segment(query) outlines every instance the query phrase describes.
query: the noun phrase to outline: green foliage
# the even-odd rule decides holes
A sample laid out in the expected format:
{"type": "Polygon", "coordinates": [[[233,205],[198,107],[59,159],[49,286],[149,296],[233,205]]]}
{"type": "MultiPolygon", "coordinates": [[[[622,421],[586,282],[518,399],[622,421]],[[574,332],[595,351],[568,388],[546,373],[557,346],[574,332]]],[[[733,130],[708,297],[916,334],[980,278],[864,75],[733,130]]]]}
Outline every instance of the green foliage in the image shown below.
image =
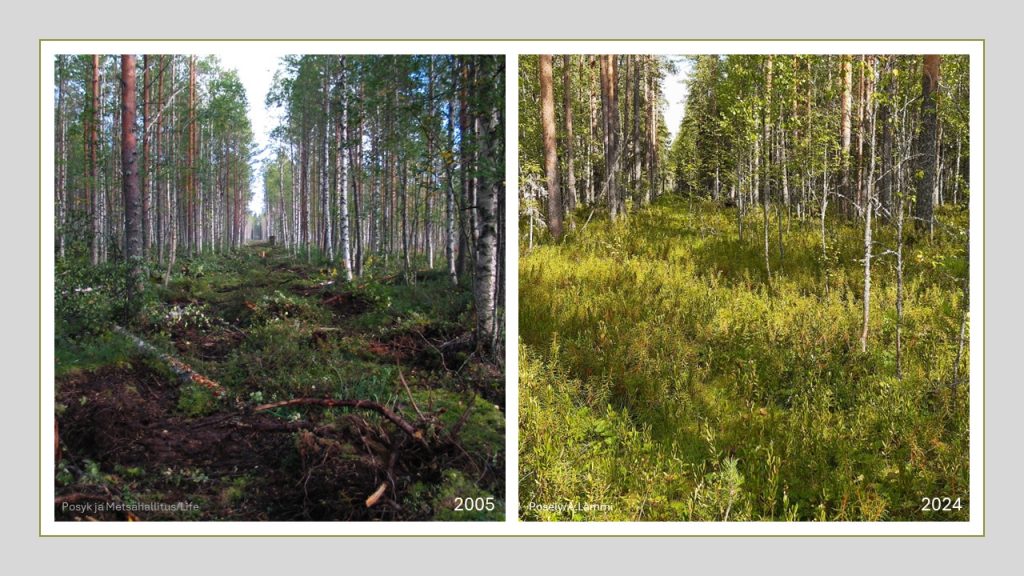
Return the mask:
{"type": "Polygon", "coordinates": [[[122,335],[111,332],[102,332],[89,338],[59,340],[55,350],[55,375],[59,378],[75,372],[84,372],[98,369],[105,366],[118,365],[128,362],[137,352],[135,345],[122,335]]]}
{"type": "Polygon", "coordinates": [[[72,484],[75,479],[74,474],[69,469],[67,463],[62,459],[57,465],[57,470],[55,476],[55,482],[57,487],[63,487],[72,484]]]}
{"type": "Polygon", "coordinates": [[[249,487],[252,481],[248,476],[240,476],[231,480],[229,484],[222,489],[220,496],[221,501],[226,505],[237,505],[246,499],[249,487]]]}
{"type": "Polygon", "coordinates": [[[160,324],[167,329],[184,329],[193,328],[201,330],[208,329],[211,325],[211,319],[208,311],[205,306],[198,304],[188,303],[183,305],[171,307],[162,318],[159,318],[160,324]]]}
{"type": "Polygon", "coordinates": [[[260,297],[252,306],[251,324],[257,325],[281,321],[288,318],[296,318],[309,319],[318,315],[319,311],[308,300],[298,296],[284,293],[279,290],[260,297]]]}
{"type": "Polygon", "coordinates": [[[353,325],[376,333],[384,338],[405,333],[417,333],[461,331],[460,326],[469,326],[474,322],[472,293],[463,286],[454,289],[445,277],[433,277],[427,281],[411,285],[403,283],[387,283],[369,278],[357,280],[349,285],[348,294],[353,301],[370,307],[353,320],[353,325]]]}
{"type": "Polygon", "coordinates": [[[204,416],[217,410],[217,400],[210,390],[204,387],[191,383],[182,386],[179,392],[178,404],[178,408],[190,417],[204,416]]]}
{"type": "Polygon", "coordinates": [[[391,299],[385,287],[380,283],[372,278],[353,282],[350,286],[350,294],[353,298],[366,303],[377,309],[388,309],[391,305],[391,299]]]}
{"type": "Polygon", "coordinates": [[[122,263],[113,263],[93,266],[84,260],[62,259],[56,262],[54,294],[55,302],[56,338],[73,340],[93,336],[107,330],[109,322],[123,317],[126,289],[126,266],[122,263]]]}
{"type": "Polygon", "coordinates": [[[210,482],[210,478],[202,469],[185,467],[180,468],[168,467],[158,472],[164,481],[171,485],[178,487],[187,487],[204,484],[210,482]]]}
{"type": "Polygon", "coordinates": [[[105,484],[107,480],[107,476],[101,471],[100,464],[92,460],[86,459],[83,463],[84,470],[82,476],[82,481],[87,484],[105,484]]]}
{"type": "MultiPolygon", "coordinates": [[[[472,407],[460,430],[459,443],[469,454],[473,454],[480,462],[493,467],[504,466],[504,449],[505,417],[503,412],[495,405],[478,396],[473,396],[472,407]]],[[[447,390],[440,390],[413,391],[413,397],[419,405],[433,412],[440,412],[440,422],[445,429],[450,429],[456,425],[467,409],[467,402],[465,397],[447,390]]]]}
{"type": "Polygon", "coordinates": [[[366,342],[355,338],[320,342],[313,337],[311,327],[291,318],[254,327],[248,331],[248,335],[224,362],[209,367],[208,373],[223,385],[260,394],[261,400],[269,402],[299,396],[320,396],[336,394],[340,397],[387,400],[396,378],[395,367],[391,365],[382,365],[361,358],[366,342]]]}
{"type": "MultiPolygon", "coordinates": [[[[120,170],[114,167],[121,153],[117,139],[110,137],[120,110],[120,56],[98,54],[101,91],[98,97],[98,109],[94,109],[91,87],[93,55],[85,55],[56,55],[54,65],[55,123],[62,127],[56,149],[64,151],[55,160],[63,175],[55,211],[56,240],[63,240],[63,251],[58,251],[58,260],[90,260],[95,244],[99,261],[119,261],[124,237],[120,170]],[[88,126],[98,120],[101,126],[96,148],[84,145],[88,126]],[[106,195],[100,208],[95,192],[104,190],[116,192],[106,195]],[[88,175],[92,152],[96,160],[96,177],[88,175]]],[[[212,206],[219,189],[213,182],[223,175],[228,164],[242,189],[240,201],[247,205],[251,195],[249,158],[254,141],[245,89],[236,71],[223,69],[216,56],[196,57],[196,121],[204,130],[193,164],[199,182],[198,191],[206,200],[206,206],[212,206]]],[[[169,135],[187,133],[191,99],[178,89],[189,84],[189,55],[150,55],[137,58],[137,100],[139,104],[139,129],[142,124],[144,82],[150,105],[150,122],[159,117],[162,130],[169,135]]],[[[139,165],[139,175],[148,173],[157,184],[171,177],[170,165],[185,166],[190,148],[182,144],[167,151],[158,162],[159,168],[139,165]]],[[[149,139],[164,138],[152,123],[148,135],[149,139]]],[[[185,186],[176,191],[180,203],[185,203],[185,186]]]]}
{"type": "MultiPolygon", "coordinates": [[[[711,197],[717,192],[721,196],[733,189],[749,192],[755,182],[750,170],[759,171],[759,181],[773,180],[772,191],[779,192],[784,167],[791,191],[802,181],[815,182],[827,175],[835,181],[831,188],[834,192],[844,161],[840,152],[840,107],[842,84],[840,77],[843,55],[776,54],[772,55],[738,54],[689,56],[686,109],[667,161],[674,175],[676,192],[711,197]],[[763,120],[771,122],[771,129],[786,134],[784,159],[778,157],[768,166],[758,165],[757,153],[765,151],[763,120]],[[771,84],[767,80],[767,61],[771,60],[771,84]]],[[[948,174],[947,196],[957,202],[967,198],[969,177],[967,173],[969,138],[969,58],[964,55],[942,55],[938,112],[943,128],[943,156],[948,165],[962,164],[948,174]]],[[[873,68],[877,81],[871,99],[880,106],[876,138],[880,147],[885,136],[902,130],[899,111],[918,108],[913,103],[921,94],[921,55],[887,55],[876,57],[873,68]]],[[[862,57],[852,56],[851,60],[854,90],[869,67],[862,57]]],[[[919,179],[924,175],[910,163],[910,178],[919,179]]],[[[853,95],[854,112],[864,104],[860,95],[853,95]]],[[[909,118],[911,132],[918,120],[915,113],[909,118]]],[[[864,143],[872,140],[865,132],[864,143]]]]}
{"type": "MultiPolygon", "coordinates": [[[[747,520],[812,519],[920,519],[919,497],[931,494],[965,496],[968,480],[968,358],[961,359],[959,390],[951,389],[963,303],[961,287],[967,271],[962,235],[967,215],[946,207],[936,212],[949,232],[907,250],[901,380],[895,372],[895,273],[891,256],[875,259],[868,353],[860,353],[863,268],[860,226],[829,219],[831,257],[824,264],[815,221],[791,221],[784,261],[773,250],[773,279],[769,290],[759,238],[736,239],[734,210],[722,210],[709,203],[664,198],[623,225],[595,219],[584,236],[570,236],[560,246],[540,245],[520,260],[520,453],[523,512],[530,519],[714,519],[747,520]],[[611,504],[613,511],[553,512],[525,508],[530,501],[540,504],[566,502],[611,504]]],[[[883,226],[875,236],[881,246],[894,245],[893,231],[883,226]]],[[[965,519],[967,510],[940,519],[965,519]]]]}
{"type": "MultiPolygon", "coordinates": [[[[650,116],[653,107],[656,138],[654,146],[658,166],[665,165],[669,151],[669,133],[661,113],[664,96],[662,81],[666,74],[676,72],[674,58],[668,56],[619,54],[615,56],[618,86],[618,111],[621,143],[627,151],[634,145],[645,152],[635,177],[627,173],[630,159],[620,158],[622,176],[619,181],[625,202],[638,205],[644,202],[653,180],[664,179],[665,170],[655,175],[646,164],[650,116]]],[[[600,196],[607,169],[605,164],[601,118],[603,113],[599,66],[595,55],[569,55],[556,55],[552,58],[554,111],[558,145],[559,178],[566,179],[565,159],[568,155],[565,104],[568,89],[568,104],[574,119],[573,150],[577,193],[582,204],[586,188],[600,196]],[[569,87],[565,84],[565,72],[568,72],[569,87]]],[[[543,182],[543,169],[538,55],[521,55],[519,59],[519,107],[518,148],[520,171],[520,230],[529,226],[529,214],[534,214],[536,220],[546,203],[546,192],[532,190],[534,182],[543,182]]],[[[573,215],[566,214],[567,228],[572,228],[573,215]]]]}

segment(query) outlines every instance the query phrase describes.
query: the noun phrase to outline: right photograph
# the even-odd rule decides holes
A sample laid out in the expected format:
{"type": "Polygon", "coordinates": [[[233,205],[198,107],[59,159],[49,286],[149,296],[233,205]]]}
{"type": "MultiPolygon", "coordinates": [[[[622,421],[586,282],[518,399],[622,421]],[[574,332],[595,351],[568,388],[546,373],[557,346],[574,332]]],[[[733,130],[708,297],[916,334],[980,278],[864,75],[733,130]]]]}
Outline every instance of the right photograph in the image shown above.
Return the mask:
{"type": "Polygon", "coordinates": [[[572,54],[519,56],[519,518],[526,521],[966,521],[971,518],[970,485],[970,57],[965,54],[572,54]]]}

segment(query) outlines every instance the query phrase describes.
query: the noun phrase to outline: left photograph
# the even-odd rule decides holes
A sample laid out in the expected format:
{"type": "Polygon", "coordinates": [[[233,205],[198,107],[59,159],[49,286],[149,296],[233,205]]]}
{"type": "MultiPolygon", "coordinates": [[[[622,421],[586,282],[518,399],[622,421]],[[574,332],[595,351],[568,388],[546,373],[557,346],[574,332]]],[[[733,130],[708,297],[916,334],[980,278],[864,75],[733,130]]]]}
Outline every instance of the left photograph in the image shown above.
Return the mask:
{"type": "MultiPolygon", "coordinates": [[[[52,110],[44,91],[41,115],[53,114],[52,253],[44,245],[42,269],[53,268],[53,359],[53,389],[44,377],[41,395],[54,398],[53,492],[55,521],[499,521],[505,519],[505,237],[505,56],[480,55],[253,54],[227,41],[219,54],[59,54],[53,58],[52,110]]],[[[47,235],[47,181],[43,176],[43,237],[47,235]]]]}

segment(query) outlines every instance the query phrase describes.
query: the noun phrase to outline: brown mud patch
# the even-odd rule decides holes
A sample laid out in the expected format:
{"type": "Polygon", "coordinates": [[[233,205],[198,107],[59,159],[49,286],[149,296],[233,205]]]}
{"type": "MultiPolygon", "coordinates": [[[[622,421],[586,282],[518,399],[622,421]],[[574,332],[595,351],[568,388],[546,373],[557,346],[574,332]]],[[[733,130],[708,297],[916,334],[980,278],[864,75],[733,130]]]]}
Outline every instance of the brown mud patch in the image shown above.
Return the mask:
{"type": "Polygon", "coordinates": [[[57,385],[58,422],[63,459],[60,464],[74,479],[57,488],[56,520],[422,520],[413,507],[402,507],[403,499],[415,482],[440,482],[440,472],[462,457],[457,442],[443,439],[445,431],[433,428],[428,420],[418,421],[431,441],[416,441],[385,420],[361,413],[306,407],[276,414],[256,413],[236,400],[223,400],[212,414],[191,418],[178,409],[178,385],[139,361],[131,367],[106,368],[61,379],[57,385]],[[63,502],[104,502],[108,504],[155,501],[169,503],[188,501],[196,504],[199,509],[185,516],[164,512],[82,512],[63,506],[63,502]],[[383,495],[370,507],[365,500],[385,486],[383,495]]]}

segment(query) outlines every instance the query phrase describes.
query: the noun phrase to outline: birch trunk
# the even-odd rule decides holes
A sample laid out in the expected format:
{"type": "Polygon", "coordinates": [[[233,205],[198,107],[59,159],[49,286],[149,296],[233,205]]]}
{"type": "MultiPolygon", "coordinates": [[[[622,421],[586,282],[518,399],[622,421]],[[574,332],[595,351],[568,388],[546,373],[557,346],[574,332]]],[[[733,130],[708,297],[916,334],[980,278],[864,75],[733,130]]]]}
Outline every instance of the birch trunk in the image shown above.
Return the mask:
{"type": "Polygon", "coordinates": [[[336,126],[337,151],[335,160],[336,168],[336,192],[339,212],[338,223],[340,235],[339,244],[340,255],[343,261],[342,269],[345,281],[351,281],[353,277],[352,270],[351,244],[348,202],[348,176],[346,172],[346,150],[352,144],[344,139],[348,132],[348,107],[346,91],[346,56],[341,54],[338,58],[339,68],[337,87],[339,98],[340,112],[336,126]]]}
{"type": "Polygon", "coordinates": [[[861,337],[861,351],[866,353],[870,319],[871,281],[872,238],[872,217],[874,210],[875,135],[875,128],[876,106],[871,103],[873,99],[873,60],[869,56],[866,62],[865,74],[869,74],[865,89],[865,99],[869,109],[867,113],[867,129],[869,133],[869,145],[870,157],[868,161],[868,171],[865,186],[864,210],[865,218],[864,241],[864,279],[863,302],[863,325],[861,337]]]}
{"type": "Polygon", "coordinates": [[[456,209],[453,168],[454,154],[454,124],[455,120],[454,107],[454,99],[449,99],[447,104],[448,118],[447,127],[448,125],[447,144],[448,148],[451,153],[451,158],[445,159],[447,185],[446,192],[446,257],[449,278],[453,285],[458,285],[458,278],[456,262],[456,244],[457,240],[455,227],[456,215],[456,209]]]}
{"type": "MultiPolygon", "coordinates": [[[[477,199],[480,231],[476,245],[474,293],[477,315],[477,350],[483,354],[492,354],[496,348],[497,333],[496,314],[498,236],[497,208],[502,189],[503,175],[498,173],[496,166],[504,164],[500,142],[504,137],[503,123],[498,108],[489,105],[483,112],[483,130],[479,144],[478,171],[480,175],[480,188],[477,199]]],[[[480,72],[489,71],[486,56],[480,72]]],[[[485,80],[491,81],[489,77],[501,74],[500,70],[495,74],[484,74],[485,80]]],[[[492,90],[491,86],[478,90],[492,90]]]]}

